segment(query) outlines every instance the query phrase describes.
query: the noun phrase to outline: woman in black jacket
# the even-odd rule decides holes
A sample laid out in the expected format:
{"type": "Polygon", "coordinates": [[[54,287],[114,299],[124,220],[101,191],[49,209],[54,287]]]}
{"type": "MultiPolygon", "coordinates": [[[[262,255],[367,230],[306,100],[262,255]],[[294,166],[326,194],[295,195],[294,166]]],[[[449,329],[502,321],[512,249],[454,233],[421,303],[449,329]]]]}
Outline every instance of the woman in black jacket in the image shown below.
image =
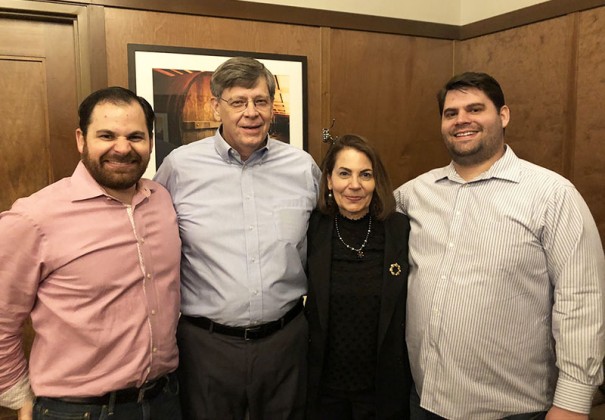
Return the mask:
{"type": "Polygon", "coordinates": [[[345,135],[334,141],[323,162],[318,209],[312,214],[308,232],[308,267],[309,289],[305,310],[309,323],[310,338],[307,418],[312,419],[409,419],[409,392],[412,383],[405,341],[405,311],[407,287],[409,222],[405,216],[395,212],[395,203],[390,182],[379,156],[366,140],[356,135],[345,135]]]}

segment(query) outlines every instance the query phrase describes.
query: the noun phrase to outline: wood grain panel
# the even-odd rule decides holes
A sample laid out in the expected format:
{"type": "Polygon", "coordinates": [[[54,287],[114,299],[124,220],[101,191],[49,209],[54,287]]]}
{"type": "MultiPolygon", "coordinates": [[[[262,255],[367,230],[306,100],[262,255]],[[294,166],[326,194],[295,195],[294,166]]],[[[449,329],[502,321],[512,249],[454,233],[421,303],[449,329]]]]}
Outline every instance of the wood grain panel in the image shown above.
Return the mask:
{"type": "Polygon", "coordinates": [[[51,135],[50,149],[52,168],[52,182],[56,181],[64,177],[71,176],[80,158],[76,145],[75,130],[78,125],[77,111],[79,103],[76,89],[78,77],[75,52],[76,48],[74,28],[71,24],[61,24],[45,23],[45,35],[44,39],[45,55],[48,71],[47,76],[49,80],[48,86],[49,128],[51,135]]]}
{"type": "Polygon", "coordinates": [[[17,198],[26,196],[48,185],[50,176],[49,151],[49,137],[47,119],[45,66],[42,60],[31,60],[2,56],[0,60],[0,90],[4,99],[0,102],[0,114],[3,120],[11,123],[3,125],[1,144],[0,163],[0,211],[8,209],[17,198]]]}
{"type": "Polygon", "coordinates": [[[506,141],[520,157],[570,177],[569,166],[564,160],[570,158],[564,153],[569,150],[568,143],[573,141],[571,129],[574,115],[570,115],[571,96],[570,85],[575,78],[571,70],[575,61],[573,54],[574,28],[574,16],[567,16],[465,41],[456,42],[455,65],[455,73],[466,71],[480,71],[489,73],[499,81],[505,94],[506,101],[511,110],[511,120],[506,131],[506,141]]]}
{"type": "Polygon", "coordinates": [[[605,93],[605,8],[580,13],[578,54],[576,139],[574,158],[574,183],[587,202],[597,222],[602,241],[605,241],[605,110],[604,102],[605,93]]]}
{"type": "MultiPolygon", "coordinates": [[[[50,167],[48,183],[70,175],[79,160],[79,154],[75,145],[75,129],[77,125],[77,109],[78,103],[76,86],[78,79],[75,52],[75,38],[73,21],[57,22],[30,21],[17,19],[0,19],[0,54],[9,57],[30,57],[44,63],[44,74],[46,86],[42,100],[47,108],[48,117],[44,122],[44,128],[48,127],[49,135],[46,140],[50,153],[50,167]]],[[[24,86],[29,83],[24,77],[21,82],[24,86]]],[[[0,114],[0,121],[4,121],[4,116],[0,114]]],[[[48,160],[48,153],[43,157],[48,160]]]]}
{"type": "Polygon", "coordinates": [[[307,56],[308,91],[308,139],[309,151],[316,160],[321,154],[320,65],[320,34],[318,28],[281,24],[272,24],[259,22],[158,13],[113,9],[107,8],[105,18],[107,30],[106,42],[107,46],[108,83],[127,86],[127,43],[135,43],[229,50],[252,51],[307,56]]]}
{"type": "Polygon", "coordinates": [[[440,137],[438,110],[435,95],[441,84],[452,75],[452,42],[439,40],[340,30],[332,30],[331,47],[331,96],[331,117],[337,120],[332,134],[357,133],[369,139],[378,149],[395,187],[425,171],[445,164],[449,161],[440,137]]]}
{"type": "Polygon", "coordinates": [[[10,188],[2,189],[2,209],[8,208],[16,198],[27,195],[62,177],[70,175],[79,160],[79,155],[75,146],[74,132],[77,125],[76,64],[75,60],[74,29],[72,23],[33,21],[17,19],[0,19],[0,53],[3,57],[2,86],[3,100],[1,104],[0,121],[6,133],[1,146],[2,158],[7,160],[0,170],[11,178],[2,177],[2,183],[11,183],[10,188]]]}

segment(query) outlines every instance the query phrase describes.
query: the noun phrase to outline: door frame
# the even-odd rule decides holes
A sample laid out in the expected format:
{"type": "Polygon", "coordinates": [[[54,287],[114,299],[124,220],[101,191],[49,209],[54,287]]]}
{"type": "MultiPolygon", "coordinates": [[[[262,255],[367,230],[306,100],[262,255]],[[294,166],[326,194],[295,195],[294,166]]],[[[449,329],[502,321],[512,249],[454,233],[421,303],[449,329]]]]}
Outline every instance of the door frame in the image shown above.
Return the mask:
{"type": "Polygon", "coordinates": [[[21,0],[0,0],[0,17],[59,22],[71,24],[73,28],[74,40],[76,51],[76,90],[79,103],[89,94],[93,91],[107,86],[107,70],[104,9],[102,6],[88,5],[73,5],[49,3],[43,1],[21,0]]]}

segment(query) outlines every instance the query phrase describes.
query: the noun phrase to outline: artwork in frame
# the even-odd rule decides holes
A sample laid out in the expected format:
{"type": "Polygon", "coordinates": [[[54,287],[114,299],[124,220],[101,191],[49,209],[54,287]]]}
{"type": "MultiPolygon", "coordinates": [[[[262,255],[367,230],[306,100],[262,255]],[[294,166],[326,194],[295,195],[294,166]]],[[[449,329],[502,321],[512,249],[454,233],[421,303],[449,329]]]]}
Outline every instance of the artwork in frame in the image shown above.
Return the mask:
{"type": "Polygon", "coordinates": [[[300,56],[178,47],[136,44],[128,44],[128,64],[129,88],[147,100],[153,107],[156,115],[155,132],[155,144],[149,166],[144,176],[151,179],[166,155],[176,147],[213,135],[220,124],[212,111],[211,104],[210,80],[215,69],[222,63],[232,57],[243,56],[252,57],[262,62],[274,75],[276,82],[276,89],[272,120],[269,135],[273,138],[289,143],[297,147],[307,150],[306,129],[307,125],[306,98],[306,56],[300,56]]]}

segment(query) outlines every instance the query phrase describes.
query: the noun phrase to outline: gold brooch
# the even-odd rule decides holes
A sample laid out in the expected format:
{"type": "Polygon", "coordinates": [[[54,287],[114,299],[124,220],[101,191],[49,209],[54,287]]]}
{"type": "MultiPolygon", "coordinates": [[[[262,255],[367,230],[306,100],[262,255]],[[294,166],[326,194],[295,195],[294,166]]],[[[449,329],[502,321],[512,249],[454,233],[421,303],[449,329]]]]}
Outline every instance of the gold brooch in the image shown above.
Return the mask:
{"type": "Polygon", "coordinates": [[[398,263],[394,263],[390,265],[389,272],[394,276],[398,276],[400,275],[402,271],[400,266],[398,263]]]}

